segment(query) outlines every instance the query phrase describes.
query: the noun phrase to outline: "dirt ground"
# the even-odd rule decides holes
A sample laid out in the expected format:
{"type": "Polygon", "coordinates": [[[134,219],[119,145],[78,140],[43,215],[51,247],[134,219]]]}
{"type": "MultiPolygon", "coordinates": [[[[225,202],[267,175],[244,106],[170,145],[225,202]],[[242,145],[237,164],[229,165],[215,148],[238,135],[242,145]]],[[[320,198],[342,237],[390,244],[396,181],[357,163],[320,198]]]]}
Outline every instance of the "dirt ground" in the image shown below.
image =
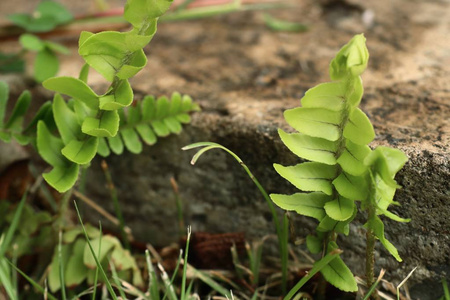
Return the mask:
{"type": "MultiPolygon", "coordinates": [[[[280,144],[276,136],[276,128],[289,129],[281,116],[284,110],[299,105],[299,100],[306,90],[319,83],[329,81],[327,65],[338,49],[355,34],[364,32],[371,57],[368,68],[363,75],[365,93],[361,106],[373,122],[377,136],[373,145],[385,144],[405,150],[412,160],[400,180],[404,188],[402,199],[407,199],[404,215],[412,218],[409,230],[393,228],[390,232],[406,261],[402,267],[381,256],[381,265],[391,270],[392,278],[399,279],[419,263],[414,290],[416,299],[435,299],[433,292],[427,293],[428,288],[437,289],[440,276],[450,276],[450,248],[449,227],[450,174],[449,159],[450,133],[450,2],[445,0],[390,0],[368,1],[299,0],[291,2],[294,8],[269,11],[275,17],[308,25],[308,31],[300,33],[273,32],[264,25],[264,12],[243,12],[206,19],[170,23],[161,22],[156,36],[146,50],[149,60],[148,66],[131,81],[138,97],[148,93],[156,95],[169,94],[176,90],[190,95],[202,106],[202,112],[196,115],[186,137],[180,136],[182,143],[211,139],[221,142],[243,156],[260,174],[269,191],[277,191],[279,181],[271,179],[267,170],[273,162],[289,162],[279,152],[280,144]]],[[[223,188],[231,191],[198,191],[184,172],[184,167],[176,167],[175,173],[180,184],[186,183],[187,196],[198,195],[197,201],[212,201],[216,211],[206,210],[220,220],[223,216],[220,205],[232,195],[245,203],[254,196],[242,192],[243,183],[237,183],[240,175],[221,178],[237,184],[239,188],[224,183],[223,188]]],[[[148,228],[142,229],[144,220],[136,200],[132,200],[129,208],[124,209],[137,236],[163,244],[169,242],[172,238],[148,236],[148,228]]],[[[54,38],[74,49],[73,56],[63,58],[61,75],[76,76],[83,61],[75,55],[76,35],[69,34],[54,38]]],[[[111,160],[118,170],[125,165],[131,177],[145,183],[148,175],[141,171],[145,158],[140,157],[139,162],[121,161],[116,157],[111,160]]],[[[30,0],[0,1],[0,22],[5,22],[4,14],[32,8],[30,0]]],[[[20,77],[3,76],[13,85],[12,90],[17,92],[26,84],[39,99],[50,94],[20,77]]],[[[220,229],[218,222],[210,218],[198,228],[212,228],[218,231],[241,230],[249,225],[239,220],[220,229]]],[[[62,1],[78,13],[92,10],[92,2],[84,1],[62,1]]],[[[170,187],[152,178],[151,188],[158,187],[152,197],[157,198],[169,194],[170,187]]],[[[255,230],[270,231],[270,221],[255,219],[248,235],[253,236],[255,230]]],[[[193,201],[189,214],[194,224],[205,222],[204,218],[195,219],[196,211],[206,209],[193,201]]],[[[100,91],[106,86],[103,80],[94,74],[90,82],[100,91]]],[[[169,159],[172,147],[148,151],[169,159]]],[[[147,197],[143,188],[141,192],[124,192],[122,198],[147,197]]],[[[152,208],[147,208],[163,219],[174,215],[152,208]]],[[[0,49],[14,49],[13,41],[1,41],[0,49]]],[[[221,171],[241,172],[237,167],[217,167],[221,171]]],[[[174,231],[160,228],[156,215],[152,229],[174,231]]],[[[130,182],[118,182],[119,188],[128,189],[130,182]]],[[[169,164],[156,167],[156,172],[174,166],[169,164]]],[[[186,165],[186,155],[173,160],[186,165]]],[[[207,184],[204,176],[199,180],[198,187],[207,184]]],[[[93,197],[101,198],[102,192],[92,191],[93,197]]],[[[239,205],[229,204],[234,210],[239,205]]]]}

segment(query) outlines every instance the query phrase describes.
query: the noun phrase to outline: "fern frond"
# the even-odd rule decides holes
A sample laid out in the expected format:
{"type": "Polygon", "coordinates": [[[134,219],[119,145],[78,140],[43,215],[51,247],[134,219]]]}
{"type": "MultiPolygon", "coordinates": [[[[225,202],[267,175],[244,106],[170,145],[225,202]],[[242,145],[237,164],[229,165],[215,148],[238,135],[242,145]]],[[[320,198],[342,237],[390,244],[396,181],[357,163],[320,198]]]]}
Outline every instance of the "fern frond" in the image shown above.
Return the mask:
{"type": "Polygon", "coordinates": [[[156,99],[152,96],[147,96],[141,101],[137,101],[135,106],[131,106],[126,110],[122,110],[124,117],[118,131],[118,135],[111,138],[102,138],[100,142],[101,146],[98,149],[98,154],[105,157],[112,152],[116,154],[121,154],[125,148],[129,151],[136,154],[142,152],[143,144],[152,145],[157,142],[158,137],[165,137],[171,134],[179,134],[182,130],[182,125],[190,122],[190,118],[189,113],[200,110],[199,106],[187,95],[182,95],[176,92],[172,96],[170,100],[167,97],[163,96],[156,99]]]}
{"type": "Polygon", "coordinates": [[[54,129],[55,125],[52,113],[51,103],[49,102],[44,103],[36,113],[33,119],[24,127],[24,118],[29,108],[31,101],[31,95],[29,91],[25,91],[19,96],[11,113],[7,121],[5,119],[6,109],[9,96],[9,88],[6,82],[0,80],[0,141],[9,142],[13,139],[22,145],[26,145],[30,143],[35,143],[36,135],[36,129],[38,121],[42,120],[49,128],[54,129]]]}
{"type": "MultiPolygon", "coordinates": [[[[360,76],[366,68],[369,57],[363,34],[356,36],[340,50],[330,65],[330,76],[333,82],[321,84],[307,91],[301,101],[302,106],[285,111],[285,121],[299,133],[288,134],[281,130],[278,131],[282,141],[292,152],[301,158],[312,161],[288,167],[275,164],[275,170],[299,189],[312,193],[306,194],[298,193],[290,196],[284,195],[271,195],[273,201],[282,208],[296,211],[300,214],[315,218],[319,221],[317,232],[330,233],[328,237],[324,234],[311,238],[308,247],[317,252],[319,248],[318,243],[328,243],[327,253],[338,246],[330,246],[329,237],[337,233],[349,234],[349,224],[355,216],[357,211],[355,201],[362,201],[362,207],[369,211],[369,218],[366,227],[373,232],[396,259],[400,259],[394,246],[384,238],[384,227],[377,215],[383,214],[392,219],[399,221],[407,221],[387,211],[388,206],[393,203],[393,198],[397,185],[393,177],[406,161],[406,156],[400,151],[384,147],[380,147],[373,151],[367,146],[375,137],[374,128],[365,114],[358,106],[364,93],[360,76]]],[[[346,291],[357,290],[355,279],[340,258],[321,270],[325,278],[336,287],[346,291]]]]}

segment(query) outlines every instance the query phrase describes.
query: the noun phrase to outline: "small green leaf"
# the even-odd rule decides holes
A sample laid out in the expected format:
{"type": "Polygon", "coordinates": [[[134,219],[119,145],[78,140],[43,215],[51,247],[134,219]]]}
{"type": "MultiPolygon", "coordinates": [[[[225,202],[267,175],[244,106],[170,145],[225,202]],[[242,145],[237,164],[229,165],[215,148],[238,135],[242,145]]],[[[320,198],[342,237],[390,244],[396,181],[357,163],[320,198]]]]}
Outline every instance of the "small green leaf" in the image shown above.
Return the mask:
{"type": "MultiPolygon", "coordinates": [[[[128,51],[132,52],[137,51],[145,47],[151,40],[153,36],[154,35],[140,35],[137,29],[135,27],[134,29],[125,33],[125,42],[127,46],[128,51]]],[[[154,30],[156,31],[156,22],[151,22],[153,24],[149,26],[154,26],[154,30]]]]}
{"type": "Polygon", "coordinates": [[[44,50],[45,44],[40,38],[35,35],[31,34],[23,34],[19,36],[19,41],[23,48],[33,51],[40,51],[44,50]]]}
{"type": "Polygon", "coordinates": [[[131,127],[133,127],[140,122],[141,118],[141,109],[140,105],[135,105],[137,106],[131,106],[128,108],[127,119],[127,125],[131,127]]]}
{"type": "Polygon", "coordinates": [[[8,129],[21,132],[24,116],[27,111],[31,101],[31,95],[29,91],[24,91],[19,97],[14,107],[10,117],[6,123],[3,128],[8,129]]]}
{"type": "Polygon", "coordinates": [[[353,214],[355,208],[355,204],[353,200],[338,196],[338,198],[332,201],[326,203],[324,207],[326,214],[331,218],[338,221],[345,221],[349,219],[353,214]]]}
{"type": "Polygon", "coordinates": [[[373,168],[376,172],[380,174],[383,179],[387,182],[393,179],[395,175],[404,165],[408,159],[406,155],[400,150],[382,146],[378,146],[371,154],[366,157],[364,164],[373,168]]]}
{"type": "Polygon", "coordinates": [[[180,123],[187,124],[191,122],[191,117],[186,113],[180,113],[182,114],[178,114],[177,113],[176,118],[180,123]]]}
{"type": "Polygon", "coordinates": [[[34,66],[34,77],[38,82],[42,82],[47,79],[56,75],[59,69],[59,62],[56,56],[52,51],[48,49],[43,50],[38,52],[35,59],[34,66]]]}
{"type": "Polygon", "coordinates": [[[154,119],[156,115],[156,102],[154,97],[152,96],[147,96],[143,99],[142,104],[142,119],[145,121],[150,121],[154,119]]]}
{"type": "Polygon", "coordinates": [[[379,217],[376,216],[372,219],[368,220],[368,221],[365,225],[368,229],[373,230],[374,233],[383,245],[384,246],[386,250],[388,250],[391,255],[395,257],[397,261],[401,262],[402,260],[398,253],[398,251],[393,244],[386,239],[384,233],[384,225],[382,221],[381,221],[379,217]]]}
{"type": "Polygon", "coordinates": [[[163,122],[172,133],[178,134],[182,131],[182,127],[180,123],[175,117],[169,117],[171,116],[164,118],[163,122]]]}
{"type": "Polygon", "coordinates": [[[354,107],[356,107],[359,105],[363,95],[364,91],[361,77],[358,76],[358,77],[353,78],[353,90],[348,98],[348,103],[354,107]]]}
{"type": "Polygon", "coordinates": [[[409,218],[402,218],[391,212],[386,210],[377,209],[377,214],[382,214],[387,217],[391,219],[392,220],[399,222],[406,223],[406,222],[410,222],[412,220],[409,218]]]}
{"type": "Polygon", "coordinates": [[[157,136],[161,137],[165,137],[169,135],[170,133],[170,131],[166,125],[161,121],[156,121],[156,120],[151,122],[153,129],[157,135],[157,136]]]}
{"type": "Polygon", "coordinates": [[[100,156],[105,157],[109,156],[110,154],[110,150],[108,146],[105,138],[101,137],[102,138],[98,138],[99,142],[97,150],[97,152],[100,156]]]}
{"type": "Polygon", "coordinates": [[[43,174],[44,179],[54,188],[59,192],[63,193],[73,187],[76,182],[78,178],[79,168],[79,164],[72,164],[68,166],[56,166],[48,173],[43,174]]]}
{"type": "Polygon", "coordinates": [[[114,94],[104,96],[100,97],[100,109],[111,111],[112,110],[116,110],[128,106],[132,103],[133,99],[133,92],[131,86],[127,80],[121,80],[116,89],[114,94]]]}
{"type": "Polygon", "coordinates": [[[64,144],[67,145],[69,142],[78,138],[81,136],[81,127],[78,123],[77,117],[73,111],[69,108],[64,100],[58,92],[54,97],[53,104],[53,113],[55,121],[64,144]]]}
{"type": "Polygon", "coordinates": [[[122,66],[116,74],[116,76],[120,79],[125,80],[130,78],[137,74],[138,72],[144,68],[147,63],[147,58],[143,50],[141,49],[132,54],[129,64],[125,65],[122,66]]]}
{"type": "Polygon", "coordinates": [[[332,195],[332,191],[333,191],[331,182],[335,176],[337,170],[336,166],[332,166],[314,162],[308,162],[286,167],[276,164],[273,165],[279,174],[298,188],[304,191],[313,191],[322,192],[328,195],[332,195]]]}
{"type": "Polygon", "coordinates": [[[80,70],[79,79],[85,83],[87,83],[90,69],[90,67],[86,62],[80,70]]]}
{"type": "Polygon", "coordinates": [[[47,126],[48,127],[56,129],[56,124],[54,124],[54,121],[52,108],[52,104],[49,100],[40,107],[38,111],[34,116],[33,118],[24,130],[23,132],[25,133],[29,133],[31,131],[35,131],[35,127],[36,127],[39,120],[42,120],[47,126]]]}
{"type": "Polygon", "coordinates": [[[101,115],[99,119],[92,117],[86,118],[82,125],[82,132],[89,135],[99,137],[112,137],[116,135],[118,131],[120,119],[118,113],[115,109],[114,111],[104,111],[102,115],[101,115]]]}
{"type": "Polygon", "coordinates": [[[127,270],[132,268],[134,267],[136,263],[133,256],[132,256],[128,250],[124,250],[120,245],[117,245],[112,252],[111,256],[111,260],[114,265],[117,269],[117,271],[127,270]]]}
{"type": "Polygon", "coordinates": [[[136,130],[139,134],[142,139],[146,144],[151,145],[155,144],[157,140],[156,136],[152,129],[151,129],[149,125],[145,124],[140,124],[136,126],[136,130]]]}
{"type": "Polygon", "coordinates": [[[182,97],[180,93],[176,92],[174,92],[171,97],[169,113],[171,116],[178,114],[182,109],[182,97]]]}
{"type": "Polygon", "coordinates": [[[327,201],[330,201],[330,197],[322,193],[316,192],[311,193],[298,193],[291,195],[271,194],[270,196],[273,202],[278,206],[283,209],[291,211],[292,210],[302,215],[312,217],[318,220],[322,220],[325,216],[324,206],[327,201]]]}
{"type": "Polygon", "coordinates": [[[340,137],[339,124],[341,120],[341,113],[321,108],[306,108],[300,107],[284,111],[284,116],[289,125],[300,132],[313,137],[323,138],[330,141],[335,141],[340,137]]]}
{"type": "Polygon", "coordinates": [[[159,97],[156,103],[156,114],[155,118],[159,120],[164,118],[168,116],[170,109],[170,103],[167,97],[163,96],[161,97],[159,97]]]}
{"type": "MultiPolygon", "coordinates": [[[[101,252],[97,256],[98,262],[103,262],[109,252],[113,250],[114,247],[120,243],[116,238],[111,236],[106,235],[101,237],[101,252]]],[[[95,269],[97,265],[94,256],[93,256],[87,243],[85,245],[83,257],[83,261],[87,268],[91,269],[95,269]]],[[[93,249],[99,249],[100,238],[95,238],[90,241],[91,245],[93,249]]]]}
{"type": "Polygon", "coordinates": [[[135,27],[139,28],[146,22],[151,19],[157,18],[164,14],[169,8],[173,0],[131,0],[126,3],[124,13],[124,18],[135,27]]]}
{"type": "Polygon", "coordinates": [[[146,57],[142,50],[135,51],[130,51],[129,46],[126,39],[127,33],[123,33],[112,31],[106,31],[94,34],[85,33],[80,39],[79,53],[87,63],[109,81],[113,80],[115,76],[119,77],[121,79],[127,79],[135,75],[138,71],[144,67],[147,61],[146,57]],[[124,60],[129,57],[129,62],[124,60]],[[123,63],[128,63],[127,66],[123,63]]]}
{"type": "Polygon", "coordinates": [[[332,80],[339,80],[345,78],[349,74],[353,77],[357,77],[363,73],[367,66],[369,55],[365,42],[366,40],[363,34],[359,34],[354,36],[346,45],[342,47],[330,64],[330,76],[332,80]]]}
{"type": "Polygon", "coordinates": [[[79,41],[78,39],[78,44],[79,48],[84,44],[87,39],[94,35],[94,33],[86,31],[82,31],[80,34],[79,41]]]}
{"type": "Polygon", "coordinates": [[[300,157],[305,159],[330,165],[336,164],[335,154],[336,150],[336,144],[333,142],[324,139],[307,136],[307,135],[300,133],[289,134],[280,129],[279,128],[278,132],[283,143],[295,154],[300,157]]]}
{"type": "Polygon", "coordinates": [[[131,152],[135,154],[140,154],[138,153],[142,152],[143,147],[141,142],[135,130],[130,128],[126,128],[121,130],[120,133],[127,149],[131,152]]]}
{"type": "Polygon", "coordinates": [[[62,150],[62,154],[69,160],[73,162],[81,165],[89,163],[94,157],[97,152],[98,142],[98,137],[90,137],[80,141],[75,139],[69,142],[62,150]]]}
{"type": "Polygon", "coordinates": [[[186,112],[193,111],[200,111],[200,107],[195,103],[194,104],[192,98],[188,95],[183,95],[182,100],[182,111],[186,112]]]}
{"type": "MultiPolygon", "coordinates": [[[[59,272],[60,266],[59,268],[60,264],[58,257],[58,251],[56,247],[55,250],[50,267],[50,271],[48,275],[48,285],[51,291],[55,292],[61,289],[62,284],[61,283],[59,272]]],[[[64,267],[68,265],[67,264],[69,257],[72,251],[72,246],[73,245],[69,244],[67,245],[63,245],[61,251],[61,257],[62,255],[61,263],[62,261],[64,267]]]]}
{"type": "Polygon", "coordinates": [[[306,239],[306,244],[309,251],[313,254],[317,254],[321,252],[322,251],[323,243],[323,239],[313,235],[308,235],[306,239]]]}
{"type": "Polygon", "coordinates": [[[57,2],[49,0],[45,0],[40,2],[36,10],[38,17],[39,15],[43,17],[50,16],[55,20],[53,21],[55,25],[59,25],[64,24],[72,20],[73,18],[72,14],[61,4],[57,2]]]}
{"type": "Polygon", "coordinates": [[[111,149],[113,153],[119,155],[123,153],[124,146],[120,134],[118,134],[114,137],[107,137],[108,142],[111,149]]]}
{"type": "Polygon", "coordinates": [[[348,173],[355,176],[359,176],[363,174],[363,173],[367,171],[367,167],[364,163],[364,160],[369,153],[370,155],[371,149],[366,145],[358,145],[354,143],[349,140],[346,140],[346,146],[340,157],[337,160],[337,161],[343,170],[348,173]]]}
{"type": "Polygon", "coordinates": [[[320,84],[310,89],[306,92],[304,97],[301,99],[302,107],[315,108],[322,108],[334,111],[341,111],[345,106],[345,97],[347,89],[345,82],[341,81],[337,82],[332,82],[320,84]]]}
{"type": "Polygon", "coordinates": [[[38,151],[41,157],[48,163],[53,166],[68,166],[68,161],[64,157],[61,152],[64,145],[63,141],[59,138],[53,136],[49,131],[47,127],[43,121],[39,121],[37,127],[37,145],[38,151]]]}
{"type": "MultiPolygon", "coordinates": [[[[339,256],[335,258],[329,264],[322,268],[321,272],[325,279],[330,283],[336,287],[343,291],[350,292],[356,292],[358,289],[356,281],[352,273],[339,256]]],[[[333,242],[330,242],[328,248],[328,253],[335,249],[338,249],[337,245],[333,242]]]]}
{"type": "Polygon", "coordinates": [[[365,177],[357,176],[353,176],[344,172],[342,172],[332,183],[335,187],[339,194],[343,196],[352,200],[358,200],[362,201],[366,199],[369,193],[368,189],[368,185],[367,181],[365,177]]]}
{"type": "Polygon", "coordinates": [[[67,95],[84,103],[90,108],[94,110],[98,110],[99,100],[97,94],[84,82],[82,80],[71,77],[57,77],[55,78],[50,78],[43,82],[43,86],[47,89],[67,95]]]}
{"type": "Polygon", "coordinates": [[[375,137],[375,133],[372,125],[370,121],[363,111],[356,107],[352,112],[350,116],[349,121],[345,127],[343,133],[344,137],[350,140],[354,143],[360,145],[366,145],[370,143],[375,137]]]}
{"type": "Polygon", "coordinates": [[[83,239],[78,239],[73,246],[73,250],[71,254],[65,267],[65,276],[66,286],[70,288],[80,285],[87,277],[88,268],[84,265],[83,260],[84,250],[87,242],[83,239]]]}

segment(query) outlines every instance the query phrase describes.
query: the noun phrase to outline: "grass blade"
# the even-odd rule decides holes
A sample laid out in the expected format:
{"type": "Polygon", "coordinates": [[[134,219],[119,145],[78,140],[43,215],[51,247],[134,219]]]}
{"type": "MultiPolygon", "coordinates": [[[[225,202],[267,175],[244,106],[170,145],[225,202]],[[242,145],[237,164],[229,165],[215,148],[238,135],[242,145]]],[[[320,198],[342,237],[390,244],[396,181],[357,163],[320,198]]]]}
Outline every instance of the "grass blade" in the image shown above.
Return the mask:
{"type": "Polygon", "coordinates": [[[152,264],[150,254],[148,250],[145,251],[146,260],[148,271],[149,281],[148,294],[150,295],[150,299],[155,300],[156,300],[160,299],[159,294],[159,288],[156,271],[155,270],[152,264]]]}
{"type": "Polygon", "coordinates": [[[444,278],[442,278],[442,283],[444,291],[444,299],[446,300],[450,300],[450,294],[446,279],[444,278]]]}
{"type": "MultiPolygon", "coordinates": [[[[265,200],[271,212],[274,224],[278,238],[279,246],[280,251],[282,258],[282,274],[287,274],[287,247],[284,247],[283,230],[281,227],[275,207],[269,196],[265,190],[260,183],[252,173],[245,163],[233,152],[227,148],[219,144],[211,142],[198,142],[186,146],[181,149],[184,150],[188,150],[201,147],[205,147],[199,150],[194,156],[191,161],[191,164],[195,164],[199,157],[207,151],[213,149],[221,149],[225,151],[235,158],[238,162],[244,169],[250,178],[254,183],[257,187],[261,194],[265,200]]],[[[284,292],[286,288],[286,282],[282,281],[282,288],[284,292]]]]}
{"type": "MultiPolygon", "coordinates": [[[[96,295],[98,282],[98,278],[99,268],[97,267],[95,272],[94,279],[93,292],[92,296],[92,300],[94,300],[96,299],[96,295]]],[[[101,252],[102,230],[101,222],[99,222],[100,240],[99,238],[98,254],[100,255],[101,252]]]]}
{"type": "Polygon", "coordinates": [[[112,277],[114,281],[117,286],[117,288],[119,291],[120,295],[122,298],[123,299],[127,299],[122,287],[122,285],[118,276],[117,272],[113,263],[111,261],[109,264],[111,269],[112,275],[112,277]]]}
{"type": "Polygon", "coordinates": [[[61,290],[61,295],[63,300],[67,300],[65,286],[64,269],[62,257],[62,230],[59,231],[58,251],[59,271],[60,282],[61,290]]]}
{"type": "Polygon", "coordinates": [[[170,281],[168,276],[162,265],[158,263],[158,268],[160,269],[161,273],[161,277],[163,281],[167,295],[170,300],[178,300],[176,293],[173,286],[170,281]]]}
{"type": "Polygon", "coordinates": [[[25,193],[22,197],[22,198],[18,205],[12,221],[6,234],[1,244],[0,245],[0,258],[4,256],[13,238],[13,236],[18,225],[23,208],[27,197],[27,193],[25,193]]]}
{"type": "MultiPolygon", "coordinates": [[[[172,286],[175,279],[178,273],[179,268],[180,264],[181,264],[183,251],[180,250],[179,257],[178,257],[176,265],[174,271],[170,280],[170,285],[172,286]]],[[[163,300],[165,300],[167,296],[168,292],[167,288],[166,291],[163,297],[163,300]]]]}
{"type": "Polygon", "coordinates": [[[190,241],[191,235],[191,227],[189,226],[187,230],[187,239],[185,251],[183,266],[182,286],[181,287],[181,300],[185,300],[186,296],[186,277],[188,260],[188,254],[190,241]]]}
{"type": "Polygon", "coordinates": [[[2,285],[10,299],[14,299],[12,300],[18,299],[17,294],[13,286],[13,283],[10,276],[10,269],[8,264],[6,264],[5,260],[1,259],[0,260],[0,281],[2,285]]]}
{"type": "Polygon", "coordinates": [[[46,299],[47,298],[51,300],[57,300],[57,298],[45,291],[43,287],[42,287],[31,278],[13,264],[8,260],[5,258],[6,261],[20,274],[37,290],[44,295],[46,295],[46,299]]]}
{"type": "Polygon", "coordinates": [[[205,273],[196,269],[192,266],[188,264],[188,270],[192,272],[194,276],[202,281],[223,296],[231,298],[232,296],[230,292],[230,291],[223,287],[212,278],[212,277],[205,273]]]}
{"type": "Polygon", "coordinates": [[[332,260],[339,256],[342,252],[343,251],[339,249],[335,249],[329,253],[320,260],[315,263],[313,267],[309,272],[307,276],[303,277],[289,292],[284,298],[284,300],[287,300],[292,299],[297,292],[305,284],[317,273],[324,267],[329,264],[332,260]]]}
{"type": "Polygon", "coordinates": [[[114,291],[110,282],[108,279],[106,274],[103,268],[98,260],[98,258],[91,244],[85,228],[78,208],[76,202],[74,201],[75,208],[81,225],[86,239],[86,241],[93,256],[97,266],[99,268],[100,272],[105,280],[105,283],[108,290],[111,296],[114,300],[118,300],[117,296],[114,291]]]}

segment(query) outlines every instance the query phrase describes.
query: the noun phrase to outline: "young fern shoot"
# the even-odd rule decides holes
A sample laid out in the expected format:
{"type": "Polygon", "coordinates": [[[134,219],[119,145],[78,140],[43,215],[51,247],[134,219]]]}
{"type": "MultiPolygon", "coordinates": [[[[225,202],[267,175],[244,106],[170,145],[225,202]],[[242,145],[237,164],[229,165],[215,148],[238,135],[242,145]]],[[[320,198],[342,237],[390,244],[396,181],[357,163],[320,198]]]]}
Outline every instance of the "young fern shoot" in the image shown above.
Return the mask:
{"type": "MultiPolygon", "coordinates": [[[[272,201],[283,209],[295,211],[300,214],[319,220],[315,235],[307,236],[307,247],[313,253],[321,252],[325,255],[338,248],[336,241],[336,234],[349,235],[349,224],[357,214],[356,201],[361,202],[361,208],[368,212],[368,219],[366,225],[369,246],[367,260],[372,262],[367,264],[368,269],[372,269],[367,278],[368,286],[373,282],[373,243],[376,236],[385,247],[397,260],[401,261],[396,249],[384,236],[384,226],[378,215],[383,214],[397,221],[407,221],[387,211],[388,206],[392,203],[397,184],[393,178],[407,160],[401,151],[385,147],[379,147],[373,151],[368,146],[375,136],[373,127],[365,113],[358,107],[363,95],[361,75],[367,67],[369,55],[365,43],[365,37],[361,34],[356,36],[340,50],[330,65],[330,78],[334,81],[321,84],[307,91],[301,101],[302,107],[287,110],[284,114],[286,121],[298,132],[289,134],[279,129],[279,134],[284,144],[297,156],[310,161],[287,167],[275,164],[276,171],[299,189],[310,193],[298,193],[291,195],[271,194],[272,201]]],[[[353,275],[341,258],[337,257],[320,270],[325,279],[343,291],[357,291],[357,285],[353,275]]]]}

